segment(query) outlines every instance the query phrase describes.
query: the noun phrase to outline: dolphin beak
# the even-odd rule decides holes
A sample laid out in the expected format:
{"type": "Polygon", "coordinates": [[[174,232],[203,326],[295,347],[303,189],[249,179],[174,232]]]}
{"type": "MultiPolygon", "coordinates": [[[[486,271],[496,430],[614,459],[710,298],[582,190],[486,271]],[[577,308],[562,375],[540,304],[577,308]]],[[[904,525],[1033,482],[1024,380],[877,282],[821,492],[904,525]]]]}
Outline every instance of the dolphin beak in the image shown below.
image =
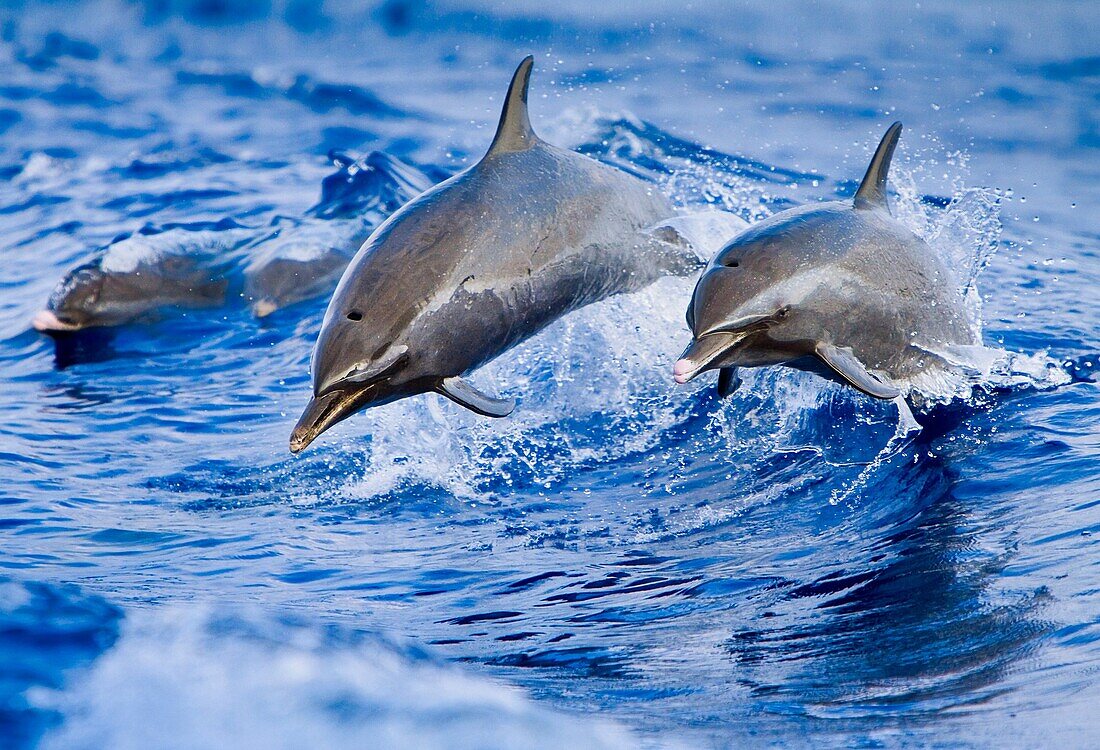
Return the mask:
{"type": "Polygon", "coordinates": [[[32,318],[31,323],[32,327],[39,332],[51,334],[78,330],[82,327],[76,324],[64,322],[53,312],[49,310],[41,310],[32,318]]]}
{"type": "Polygon", "coordinates": [[[349,376],[335,385],[325,393],[312,397],[291,435],[290,446],[291,453],[299,453],[330,427],[352,415],[372,402],[378,403],[379,387],[408,361],[408,346],[400,345],[392,350],[393,357],[383,366],[377,367],[367,373],[349,376]]]}
{"type": "Polygon", "coordinates": [[[681,355],[680,359],[674,364],[673,373],[675,382],[679,384],[685,384],[706,370],[710,369],[710,365],[724,355],[735,345],[747,337],[748,332],[741,332],[733,333],[724,331],[704,335],[693,341],[681,355]]]}
{"type": "Polygon", "coordinates": [[[311,398],[291,435],[289,446],[291,452],[296,454],[303,450],[329,428],[358,411],[365,389],[355,389],[353,390],[336,390],[311,398]]]}

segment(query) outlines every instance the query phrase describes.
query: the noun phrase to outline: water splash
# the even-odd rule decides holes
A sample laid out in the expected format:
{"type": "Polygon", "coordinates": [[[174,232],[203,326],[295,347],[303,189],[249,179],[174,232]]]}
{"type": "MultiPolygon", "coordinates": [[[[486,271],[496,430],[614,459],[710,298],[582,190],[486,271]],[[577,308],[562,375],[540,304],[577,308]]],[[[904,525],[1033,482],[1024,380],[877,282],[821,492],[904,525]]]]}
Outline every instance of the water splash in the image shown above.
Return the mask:
{"type": "Polygon", "coordinates": [[[42,742],[43,748],[254,747],[277,748],[326,747],[507,748],[624,748],[636,746],[625,730],[610,722],[572,716],[533,704],[519,689],[471,676],[437,661],[418,649],[401,648],[379,638],[330,626],[323,628],[287,617],[276,619],[254,612],[175,605],[153,612],[137,613],[124,624],[119,642],[62,693],[39,689],[31,696],[40,707],[61,712],[65,722],[42,742]]]}
{"type": "MultiPolygon", "coordinates": [[[[521,486],[552,487],[587,467],[650,451],[667,441],[704,398],[709,385],[702,381],[678,390],[667,379],[671,362],[691,337],[683,319],[683,307],[691,292],[693,279],[665,279],[639,293],[605,301],[572,314],[480,370],[473,378],[490,389],[516,396],[521,404],[508,420],[484,421],[428,395],[372,410],[367,476],[346,488],[352,497],[370,498],[416,483],[436,487],[456,498],[471,500],[521,486]]],[[[691,450],[720,452],[729,462],[754,465],[773,455],[809,451],[832,466],[858,466],[861,476],[837,489],[833,500],[850,497],[875,469],[900,451],[920,426],[906,405],[872,403],[845,387],[785,369],[746,370],[744,386],[724,403],[706,403],[711,412],[706,445],[691,450]]],[[[630,116],[606,117],[590,111],[566,113],[567,130],[585,139],[578,149],[613,163],[628,162],[679,200],[693,200],[701,256],[712,256],[735,232],[729,222],[707,223],[707,206],[717,204],[739,216],[757,216],[783,205],[768,206],[757,179],[744,182],[757,186],[745,193],[740,180],[750,161],[697,148],[693,158],[684,143],[630,116]]],[[[950,268],[959,270],[958,286],[974,301],[967,306],[975,332],[980,336],[981,324],[977,279],[999,244],[1001,193],[967,187],[960,172],[948,201],[930,201],[917,191],[913,170],[901,169],[895,211],[901,221],[925,238],[950,268]]],[[[952,366],[922,374],[907,385],[918,411],[971,398],[976,387],[986,392],[1011,387],[1050,388],[1070,380],[1062,368],[1043,354],[1023,355],[977,345],[936,353],[952,366]]]]}

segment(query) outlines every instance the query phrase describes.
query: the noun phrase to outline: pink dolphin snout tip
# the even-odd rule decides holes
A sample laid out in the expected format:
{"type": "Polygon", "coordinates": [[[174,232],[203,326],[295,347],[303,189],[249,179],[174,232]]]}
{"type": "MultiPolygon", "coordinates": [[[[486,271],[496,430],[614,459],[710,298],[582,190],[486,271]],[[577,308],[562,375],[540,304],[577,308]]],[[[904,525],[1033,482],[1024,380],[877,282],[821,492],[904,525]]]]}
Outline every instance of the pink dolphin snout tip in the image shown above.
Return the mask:
{"type": "Polygon", "coordinates": [[[68,331],[76,330],[78,326],[61,321],[55,313],[49,310],[42,310],[35,314],[31,321],[31,326],[37,331],[45,333],[68,331]]]}
{"type": "Polygon", "coordinates": [[[675,364],[673,368],[673,375],[674,381],[678,384],[685,384],[690,380],[692,373],[696,366],[694,362],[686,359],[680,359],[675,364]]]}

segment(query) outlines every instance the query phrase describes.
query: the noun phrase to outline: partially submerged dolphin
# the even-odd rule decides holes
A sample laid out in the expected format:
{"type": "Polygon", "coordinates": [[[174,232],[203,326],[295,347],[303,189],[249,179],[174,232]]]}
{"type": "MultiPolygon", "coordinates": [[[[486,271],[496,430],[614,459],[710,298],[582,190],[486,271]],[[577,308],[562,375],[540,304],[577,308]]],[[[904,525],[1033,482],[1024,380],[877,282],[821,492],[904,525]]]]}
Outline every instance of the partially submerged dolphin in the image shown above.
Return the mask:
{"type": "Polygon", "coordinates": [[[278,228],[272,236],[259,244],[244,269],[244,293],[256,317],[264,317],[281,308],[331,291],[354,254],[378,223],[410,199],[430,188],[435,181],[423,172],[383,152],[373,151],[363,159],[349,160],[341,155],[333,157],[342,170],[326,178],[322,187],[322,200],[308,212],[312,217],[296,225],[278,228]]]}
{"type": "Polygon", "coordinates": [[[674,365],[674,380],[684,384],[707,370],[719,369],[718,393],[725,397],[738,386],[737,368],[781,364],[825,375],[882,400],[898,397],[911,379],[931,368],[946,368],[949,363],[939,354],[954,346],[980,344],[969,324],[957,279],[924,241],[890,215],[886,189],[889,166],[902,126],[895,122],[882,139],[852,203],[839,201],[808,205],[778,213],[735,237],[710,261],[697,284],[686,314],[694,339],[674,365]]]}
{"type": "Polygon", "coordinates": [[[461,378],[567,313],[612,295],[639,289],[666,274],[688,275],[702,265],[688,243],[645,230],[674,212],[656,188],[614,168],[544,142],[531,130],[526,99],[533,58],[527,57],[514,73],[493,143],[480,162],[405,205],[373,233],[346,270],[329,305],[312,358],[313,396],[291,436],[290,451],[301,451],[326,429],[364,408],[432,390],[482,415],[501,417],[510,413],[515,402],[483,393],[461,378]]]}
{"type": "Polygon", "coordinates": [[[138,233],[112,243],[91,260],[68,273],[51,294],[46,308],[35,315],[31,323],[36,330],[53,334],[71,332],[94,326],[113,326],[139,319],[164,307],[202,308],[224,304],[228,285],[226,275],[235,252],[252,239],[254,231],[230,224],[195,230],[177,227],[150,234],[138,233]]]}
{"type": "Polygon", "coordinates": [[[356,249],[369,234],[374,226],[356,219],[322,220],[315,219],[280,229],[261,244],[244,269],[244,294],[254,315],[262,318],[300,301],[321,295],[332,289],[356,249]]]}
{"type": "Polygon", "coordinates": [[[358,161],[338,154],[333,157],[340,170],[324,179],[321,199],[301,221],[277,218],[273,228],[246,228],[228,219],[214,224],[149,228],[109,244],[87,262],[70,271],[56,286],[45,307],[32,320],[33,327],[47,334],[64,334],[89,328],[115,326],[141,319],[166,308],[204,308],[220,306],[240,292],[243,265],[244,295],[259,318],[277,309],[329,291],[361,243],[382,220],[413,197],[432,186],[433,177],[385,153],[373,152],[358,161]]]}

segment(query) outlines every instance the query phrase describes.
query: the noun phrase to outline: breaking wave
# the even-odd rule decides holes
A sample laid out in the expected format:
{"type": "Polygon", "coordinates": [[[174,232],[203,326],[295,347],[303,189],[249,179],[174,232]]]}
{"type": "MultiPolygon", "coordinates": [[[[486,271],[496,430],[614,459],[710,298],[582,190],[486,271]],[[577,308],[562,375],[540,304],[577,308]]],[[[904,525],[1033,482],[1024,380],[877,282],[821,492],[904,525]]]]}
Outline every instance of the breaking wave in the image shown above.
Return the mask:
{"type": "Polygon", "coordinates": [[[376,636],[284,617],[278,619],[247,611],[228,612],[220,608],[177,605],[135,614],[124,623],[118,642],[83,673],[74,673],[64,693],[39,687],[31,696],[39,707],[62,714],[63,724],[45,738],[42,748],[135,750],[148,747],[205,748],[404,747],[472,750],[579,747],[605,749],[637,747],[627,731],[611,722],[558,712],[535,704],[517,688],[474,676],[432,658],[415,647],[400,647],[376,636]]]}

